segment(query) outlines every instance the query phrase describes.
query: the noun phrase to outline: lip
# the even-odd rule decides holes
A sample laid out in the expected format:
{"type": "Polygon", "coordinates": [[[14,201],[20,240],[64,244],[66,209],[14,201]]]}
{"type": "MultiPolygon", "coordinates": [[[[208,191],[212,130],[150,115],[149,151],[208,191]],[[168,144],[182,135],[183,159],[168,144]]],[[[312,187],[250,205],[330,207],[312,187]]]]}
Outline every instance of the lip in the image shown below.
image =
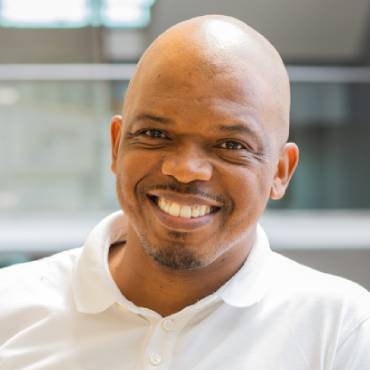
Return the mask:
{"type": "MultiPolygon", "coordinates": [[[[173,216],[168,214],[161,210],[158,206],[150,197],[150,195],[155,195],[151,193],[147,198],[150,205],[154,212],[154,213],[161,223],[161,224],[167,228],[178,231],[189,231],[198,229],[203,227],[212,222],[217,215],[218,211],[200,217],[194,218],[185,218],[173,216]]],[[[198,199],[196,204],[200,204],[199,201],[199,197],[198,199]]],[[[182,204],[176,200],[172,200],[180,204],[182,204]]],[[[192,203],[185,203],[189,205],[192,203]]]]}
{"type": "Polygon", "coordinates": [[[210,199],[200,196],[190,194],[186,194],[174,193],[169,191],[161,190],[152,190],[147,193],[148,196],[162,197],[172,202],[175,202],[181,205],[187,205],[191,206],[200,205],[205,205],[207,206],[221,208],[222,204],[210,199]]]}

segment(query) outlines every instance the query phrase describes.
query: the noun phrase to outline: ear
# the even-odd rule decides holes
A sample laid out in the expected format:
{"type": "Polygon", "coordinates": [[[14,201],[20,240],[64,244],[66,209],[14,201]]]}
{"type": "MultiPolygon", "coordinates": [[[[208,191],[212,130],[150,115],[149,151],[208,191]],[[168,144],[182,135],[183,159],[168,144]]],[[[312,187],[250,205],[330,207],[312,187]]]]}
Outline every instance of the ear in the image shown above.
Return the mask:
{"type": "Polygon", "coordinates": [[[112,158],[111,169],[114,174],[116,174],[116,166],[119,148],[121,135],[122,123],[122,116],[118,115],[116,115],[112,117],[111,124],[111,142],[112,158]]]}
{"type": "Polygon", "coordinates": [[[282,149],[281,152],[273,182],[271,189],[270,196],[271,199],[276,200],[281,199],[284,195],[294,172],[297,166],[299,158],[299,151],[298,146],[294,143],[286,143],[282,149]]]}

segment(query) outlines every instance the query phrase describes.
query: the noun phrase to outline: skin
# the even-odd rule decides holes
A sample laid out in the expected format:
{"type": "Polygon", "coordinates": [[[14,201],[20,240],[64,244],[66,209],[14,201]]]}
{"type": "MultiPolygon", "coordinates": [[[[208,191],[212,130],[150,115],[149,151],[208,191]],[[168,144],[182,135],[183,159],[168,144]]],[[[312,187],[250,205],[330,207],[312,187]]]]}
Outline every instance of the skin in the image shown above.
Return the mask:
{"type": "Polygon", "coordinates": [[[293,143],[288,143],[290,94],[287,73],[279,55],[270,43],[254,30],[236,19],[220,16],[203,16],[181,23],[166,31],[146,50],[130,83],[124,105],[123,116],[113,116],[111,125],[112,147],[112,170],[116,176],[119,202],[128,219],[126,244],[110,249],[109,264],[113,278],[124,295],[137,305],[151,309],[164,316],[172,314],[214,292],[235,274],[245,261],[254,243],[257,223],[269,199],[280,199],[284,194],[298,162],[298,147],[293,143]],[[191,195],[205,199],[218,208],[201,227],[188,229],[167,224],[159,217],[158,208],[148,196],[154,193],[167,197],[182,195],[181,201],[189,204],[191,195]]]}

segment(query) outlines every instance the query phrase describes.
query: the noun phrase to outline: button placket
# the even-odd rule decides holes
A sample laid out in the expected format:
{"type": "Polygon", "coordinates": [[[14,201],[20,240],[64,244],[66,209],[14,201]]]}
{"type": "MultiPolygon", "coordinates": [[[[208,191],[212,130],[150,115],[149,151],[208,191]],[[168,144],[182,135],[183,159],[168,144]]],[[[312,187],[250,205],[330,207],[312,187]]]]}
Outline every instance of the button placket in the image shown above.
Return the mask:
{"type": "Polygon", "coordinates": [[[146,346],[144,361],[149,367],[148,369],[160,368],[161,369],[167,369],[170,364],[172,357],[172,353],[175,342],[177,337],[176,330],[175,320],[171,318],[165,318],[156,321],[155,324],[153,321],[152,332],[146,346]]]}
{"type": "Polygon", "coordinates": [[[167,332],[173,331],[175,328],[175,324],[173,319],[164,319],[162,322],[162,328],[167,332]]]}
{"type": "Polygon", "coordinates": [[[153,352],[149,354],[149,361],[151,365],[156,366],[160,365],[162,362],[162,358],[160,354],[153,352]]]}

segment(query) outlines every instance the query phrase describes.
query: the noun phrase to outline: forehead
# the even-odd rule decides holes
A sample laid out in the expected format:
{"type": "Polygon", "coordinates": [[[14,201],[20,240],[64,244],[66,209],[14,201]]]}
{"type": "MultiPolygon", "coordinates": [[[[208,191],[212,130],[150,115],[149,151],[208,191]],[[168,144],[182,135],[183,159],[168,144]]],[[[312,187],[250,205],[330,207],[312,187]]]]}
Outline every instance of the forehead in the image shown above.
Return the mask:
{"type": "Polygon", "coordinates": [[[263,117],[273,107],[271,86],[266,83],[264,77],[251,65],[240,66],[236,67],[232,65],[220,66],[213,63],[191,63],[187,60],[173,63],[167,61],[143,67],[139,71],[130,88],[128,100],[125,108],[125,114],[131,115],[139,110],[153,110],[162,115],[204,115],[230,118],[242,116],[255,116],[255,119],[263,121],[263,117]]]}

